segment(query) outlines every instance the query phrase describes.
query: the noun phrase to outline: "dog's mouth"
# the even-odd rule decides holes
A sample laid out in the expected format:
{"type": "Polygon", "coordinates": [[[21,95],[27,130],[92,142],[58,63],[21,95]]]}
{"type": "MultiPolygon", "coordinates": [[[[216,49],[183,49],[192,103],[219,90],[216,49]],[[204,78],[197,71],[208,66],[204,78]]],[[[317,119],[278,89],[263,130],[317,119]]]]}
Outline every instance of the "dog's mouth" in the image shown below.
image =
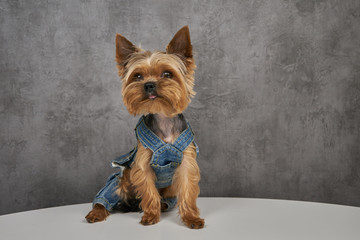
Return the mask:
{"type": "Polygon", "coordinates": [[[146,102],[151,103],[157,99],[162,98],[155,92],[150,92],[152,93],[148,93],[144,94],[143,99],[141,100],[144,104],[146,102]]]}
{"type": "Polygon", "coordinates": [[[152,92],[148,92],[146,95],[146,98],[151,100],[155,100],[158,96],[159,95],[155,92],[157,91],[150,91],[152,92]]]}
{"type": "Polygon", "coordinates": [[[154,94],[149,94],[148,98],[152,100],[156,99],[158,97],[154,94]]]}

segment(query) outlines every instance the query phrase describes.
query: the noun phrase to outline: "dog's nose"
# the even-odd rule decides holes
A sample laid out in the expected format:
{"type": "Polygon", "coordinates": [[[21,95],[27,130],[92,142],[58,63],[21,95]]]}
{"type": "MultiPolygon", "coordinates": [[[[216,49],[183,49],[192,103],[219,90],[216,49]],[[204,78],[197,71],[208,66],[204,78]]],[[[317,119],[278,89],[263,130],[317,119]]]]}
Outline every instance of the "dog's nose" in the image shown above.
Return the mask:
{"type": "Polygon", "coordinates": [[[144,84],[144,88],[147,93],[150,93],[154,91],[155,89],[155,83],[153,82],[148,82],[144,84]]]}

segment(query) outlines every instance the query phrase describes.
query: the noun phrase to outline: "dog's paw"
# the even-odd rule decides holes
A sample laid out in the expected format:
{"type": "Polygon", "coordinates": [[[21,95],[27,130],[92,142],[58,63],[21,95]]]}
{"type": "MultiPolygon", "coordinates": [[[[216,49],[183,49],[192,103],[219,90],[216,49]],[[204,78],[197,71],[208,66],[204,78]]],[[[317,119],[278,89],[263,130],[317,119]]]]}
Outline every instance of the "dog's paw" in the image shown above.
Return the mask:
{"type": "Polygon", "coordinates": [[[142,218],[140,222],[141,224],[146,226],[148,225],[152,225],[158,223],[160,220],[160,215],[158,214],[144,214],[142,217],[142,218]]]}
{"type": "Polygon", "coordinates": [[[110,213],[105,209],[105,207],[99,204],[95,204],[95,205],[92,210],[88,213],[86,217],[85,217],[88,223],[93,223],[102,221],[106,220],[107,216],[109,216],[110,213]]]}
{"type": "Polygon", "coordinates": [[[184,218],[183,221],[187,227],[191,228],[192,229],[200,229],[204,227],[205,223],[204,219],[198,218],[184,218]]]}

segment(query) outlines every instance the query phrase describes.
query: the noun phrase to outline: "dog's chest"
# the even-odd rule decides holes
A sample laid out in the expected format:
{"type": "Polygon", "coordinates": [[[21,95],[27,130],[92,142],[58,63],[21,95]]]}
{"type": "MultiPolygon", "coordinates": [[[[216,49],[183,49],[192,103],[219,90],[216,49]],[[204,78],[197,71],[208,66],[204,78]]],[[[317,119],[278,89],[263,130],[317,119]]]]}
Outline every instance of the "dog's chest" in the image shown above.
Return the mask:
{"type": "Polygon", "coordinates": [[[172,118],[163,117],[163,116],[157,114],[153,115],[152,114],[147,116],[146,125],[160,138],[165,142],[168,143],[174,143],[174,142],[180,134],[186,127],[186,123],[183,117],[179,116],[172,118]]]}
{"type": "Polygon", "coordinates": [[[175,127],[173,123],[165,122],[160,122],[158,127],[158,131],[156,131],[156,133],[164,142],[169,143],[173,143],[180,133],[175,127]]]}

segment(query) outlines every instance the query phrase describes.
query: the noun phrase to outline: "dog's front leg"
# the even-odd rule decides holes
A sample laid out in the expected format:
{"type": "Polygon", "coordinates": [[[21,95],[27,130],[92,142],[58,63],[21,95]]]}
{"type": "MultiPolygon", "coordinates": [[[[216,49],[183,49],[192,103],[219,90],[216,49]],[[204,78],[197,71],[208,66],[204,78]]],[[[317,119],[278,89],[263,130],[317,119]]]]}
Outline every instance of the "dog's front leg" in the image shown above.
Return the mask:
{"type": "Polygon", "coordinates": [[[205,223],[204,219],[200,218],[199,208],[198,210],[196,203],[197,198],[200,192],[200,189],[198,184],[200,180],[200,171],[196,161],[196,151],[195,147],[192,143],[183,153],[183,159],[181,164],[176,171],[173,180],[174,186],[177,190],[178,195],[178,199],[179,213],[181,217],[183,222],[190,228],[196,229],[203,228],[205,223]]]}
{"type": "Polygon", "coordinates": [[[159,222],[160,218],[160,205],[161,207],[160,199],[160,195],[155,185],[156,176],[153,170],[149,164],[150,160],[152,156],[152,151],[143,147],[141,143],[138,143],[138,149],[135,161],[132,167],[130,175],[131,182],[132,182],[136,189],[137,198],[141,198],[140,206],[144,213],[144,214],[141,220],[141,224],[146,225],[150,225],[159,222]]]}

